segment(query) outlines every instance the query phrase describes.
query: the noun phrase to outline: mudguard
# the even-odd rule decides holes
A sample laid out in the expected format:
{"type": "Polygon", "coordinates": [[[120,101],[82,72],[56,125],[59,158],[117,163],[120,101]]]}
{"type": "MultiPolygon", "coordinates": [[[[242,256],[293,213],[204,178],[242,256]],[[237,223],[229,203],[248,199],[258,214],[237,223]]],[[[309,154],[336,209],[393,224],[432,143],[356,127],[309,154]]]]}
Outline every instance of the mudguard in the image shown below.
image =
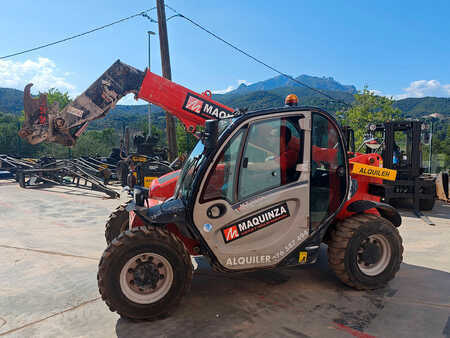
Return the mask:
{"type": "Polygon", "coordinates": [[[139,213],[139,215],[143,216],[145,219],[154,224],[166,224],[171,223],[180,224],[184,224],[185,220],[185,207],[182,201],[178,199],[171,199],[147,209],[145,213],[139,213]]]}
{"type": "Polygon", "coordinates": [[[360,213],[375,207],[382,217],[387,219],[392,222],[394,226],[399,227],[401,224],[401,216],[395,208],[388,204],[379,202],[364,200],[358,200],[348,205],[347,210],[351,212],[360,213]]]}

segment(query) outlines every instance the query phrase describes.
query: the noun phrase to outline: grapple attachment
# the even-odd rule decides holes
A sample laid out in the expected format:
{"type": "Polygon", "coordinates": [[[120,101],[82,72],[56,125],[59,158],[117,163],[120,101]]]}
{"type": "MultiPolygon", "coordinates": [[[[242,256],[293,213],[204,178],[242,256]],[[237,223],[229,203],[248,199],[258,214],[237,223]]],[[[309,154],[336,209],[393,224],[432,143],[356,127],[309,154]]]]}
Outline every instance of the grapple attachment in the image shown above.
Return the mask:
{"type": "Polygon", "coordinates": [[[145,73],[123,63],[118,60],[84,92],[62,110],[60,112],[57,104],[48,107],[47,98],[46,94],[40,94],[39,98],[33,98],[30,94],[31,83],[25,87],[24,94],[24,106],[25,120],[22,128],[19,132],[20,136],[32,144],[37,144],[45,141],[58,143],[67,146],[71,146],[75,144],[77,139],[87,127],[90,121],[103,117],[123,97],[129,93],[133,93],[137,95],[145,73]]]}
{"type": "MultiPolygon", "coordinates": [[[[22,127],[18,134],[32,144],[36,144],[41,142],[46,139],[49,122],[48,123],[49,114],[48,116],[49,111],[47,99],[47,94],[40,94],[38,98],[33,98],[30,93],[30,89],[34,85],[31,83],[24,88],[24,107],[25,119],[22,127]]],[[[56,101],[55,104],[51,106],[50,110],[55,113],[59,110],[59,106],[56,101]]]]}

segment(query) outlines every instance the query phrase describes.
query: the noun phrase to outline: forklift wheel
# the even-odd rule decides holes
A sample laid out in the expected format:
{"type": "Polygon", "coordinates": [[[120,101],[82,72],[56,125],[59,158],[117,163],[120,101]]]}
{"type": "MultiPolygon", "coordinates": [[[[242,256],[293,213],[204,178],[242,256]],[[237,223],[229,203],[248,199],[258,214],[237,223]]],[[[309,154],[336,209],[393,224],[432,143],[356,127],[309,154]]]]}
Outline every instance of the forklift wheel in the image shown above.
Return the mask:
{"type": "Polygon", "coordinates": [[[394,278],[401,265],[403,251],[402,240],[397,229],[387,219],[377,216],[369,214],[359,214],[349,218],[338,224],[331,234],[331,239],[328,250],[328,254],[329,264],[339,279],[346,284],[354,288],[362,290],[375,289],[385,286],[385,284],[394,278]]]}
{"type": "Polygon", "coordinates": [[[99,269],[97,277],[100,294],[110,309],[117,312],[123,317],[134,319],[156,319],[165,317],[173,310],[190,287],[192,279],[193,271],[190,256],[182,242],[172,234],[163,229],[151,226],[145,226],[132,229],[122,233],[115,239],[111,243],[105,251],[99,263],[99,269]]]}
{"type": "Polygon", "coordinates": [[[112,242],[113,239],[119,236],[119,234],[127,230],[129,226],[129,214],[126,210],[126,204],[122,204],[113,211],[110,215],[105,226],[105,238],[108,245],[112,242]]]}
{"type": "Polygon", "coordinates": [[[430,199],[422,199],[419,201],[419,205],[421,211],[422,210],[428,211],[433,209],[435,203],[435,199],[434,197],[430,199]]]}

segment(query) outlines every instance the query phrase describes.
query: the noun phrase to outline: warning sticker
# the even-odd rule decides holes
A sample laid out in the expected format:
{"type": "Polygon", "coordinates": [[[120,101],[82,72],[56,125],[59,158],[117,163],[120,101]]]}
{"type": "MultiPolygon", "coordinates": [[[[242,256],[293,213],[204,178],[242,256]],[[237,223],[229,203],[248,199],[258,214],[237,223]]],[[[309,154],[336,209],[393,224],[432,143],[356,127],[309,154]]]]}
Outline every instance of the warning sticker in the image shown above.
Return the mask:
{"type": "Polygon", "coordinates": [[[380,178],[384,180],[386,180],[395,181],[397,173],[397,171],[395,170],[371,166],[358,163],[354,163],[353,166],[352,174],[356,174],[373,177],[380,178]]]}
{"type": "Polygon", "coordinates": [[[307,261],[307,252],[305,251],[300,251],[299,253],[299,257],[298,262],[301,264],[305,264],[307,261]]]}

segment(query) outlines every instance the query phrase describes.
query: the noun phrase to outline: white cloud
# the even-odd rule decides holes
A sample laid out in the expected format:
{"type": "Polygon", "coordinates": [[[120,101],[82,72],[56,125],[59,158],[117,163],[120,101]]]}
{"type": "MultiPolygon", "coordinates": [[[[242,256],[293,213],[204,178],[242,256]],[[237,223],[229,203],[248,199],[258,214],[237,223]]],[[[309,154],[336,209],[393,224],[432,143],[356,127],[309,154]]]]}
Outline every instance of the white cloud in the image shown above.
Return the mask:
{"type": "Polygon", "coordinates": [[[405,93],[393,96],[397,99],[403,99],[409,97],[414,97],[418,98],[427,96],[446,97],[450,97],[450,84],[442,84],[436,80],[417,80],[419,81],[414,81],[410,83],[409,87],[403,89],[405,93]]]}
{"type": "Polygon", "coordinates": [[[56,88],[63,91],[68,91],[72,97],[76,87],[65,79],[72,74],[68,72],[61,73],[54,62],[48,58],[38,57],[36,61],[31,59],[21,62],[10,60],[0,60],[0,87],[8,87],[23,90],[25,86],[30,82],[34,84],[33,89],[43,92],[51,88],[56,88]]]}
{"type": "Polygon", "coordinates": [[[219,90],[213,90],[212,92],[215,94],[224,94],[229,92],[235,89],[236,87],[231,85],[229,86],[225,89],[219,90]]]}
{"type": "Polygon", "coordinates": [[[245,80],[238,80],[237,82],[237,86],[235,85],[231,85],[226,88],[227,89],[217,90],[216,90],[211,91],[215,94],[224,94],[229,92],[235,89],[242,84],[248,85],[252,84],[252,83],[245,80]]]}

